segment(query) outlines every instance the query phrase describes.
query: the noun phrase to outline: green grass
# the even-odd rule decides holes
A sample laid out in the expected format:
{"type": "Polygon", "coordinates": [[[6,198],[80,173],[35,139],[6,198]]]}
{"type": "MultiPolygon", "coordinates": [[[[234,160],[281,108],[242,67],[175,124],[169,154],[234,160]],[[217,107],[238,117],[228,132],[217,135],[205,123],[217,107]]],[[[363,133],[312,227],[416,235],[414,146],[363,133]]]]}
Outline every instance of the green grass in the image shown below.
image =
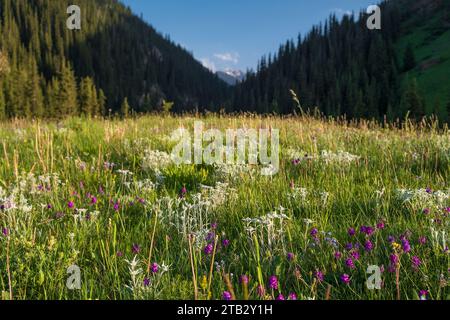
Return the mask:
{"type": "Polygon", "coordinates": [[[443,109],[450,100],[450,30],[448,26],[450,22],[443,22],[442,16],[442,12],[438,12],[432,18],[426,19],[417,17],[413,17],[406,22],[403,26],[403,34],[396,44],[396,50],[398,54],[399,60],[402,66],[404,53],[406,48],[409,43],[413,46],[418,66],[413,70],[403,75],[403,79],[408,79],[416,78],[420,89],[426,103],[428,114],[432,114],[434,107],[437,101],[443,109]],[[423,64],[431,61],[437,61],[429,67],[422,68],[423,64]]]}
{"type": "Polygon", "coordinates": [[[0,124],[0,204],[5,206],[0,212],[0,228],[8,228],[8,236],[0,235],[0,289],[3,299],[165,299],[221,299],[224,291],[233,291],[237,299],[274,299],[281,293],[286,297],[292,292],[302,299],[325,299],[329,290],[329,299],[397,299],[418,299],[419,290],[428,290],[428,299],[449,299],[450,260],[441,238],[448,242],[449,217],[445,210],[449,205],[450,135],[431,126],[414,127],[407,123],[401,128],[383,128],[369,121],[351,125],[311,118],[209,117],[204,118],[148,116],[124,121],[115,120],[71,119],[58,122],[15,121],[0,124]],[[163,165],[163,161],[148,163],[149,149],[170,153],[174,144],[167,136],[181,125],[191,129],[195,120],[203,120],[206,126],[221,129],[270,127],[280,130],[281,150],[280,172],[271,178],[243,171],[244,167],[232,167],[235,173],[228,175],[218,167],[203,165],[163,165]],[[368,265],[384,266],[382,290],[369,290],[366,286],[368,265]],[[69,290],[66,286],[67,268],[74,264],[81,268],[81,290],[69,290]],[[271,212],[281,210],[288,218],[270,220],[270,229],[242,219],[262,217],[271,212]],[[325,149],[337,154],[341,150],[360,157],[353,161],[327,160],[319,155],[325,149]],[[214,255],[205,253],[206,236],[216,222],[217,248],[214,255]],[[345,261],[352,253],[344,248],[350,242],[361,245],[354,269],[347,268],[345,261]],[[389,243],[388,236],[394,236],[401,248],[399,237],[405,233],[413,249],[409,253],[389,243]],[[398,292],[395,273],[389,272],[390,255],[396,252],[400,256],[398,292]],[[399,196],[398,189],[412,189],[416,194],[406,203],[399,196]],[[294,152],[316,156],[292,164],[294,152]],[[359,232],[360,226],[372,226],[377,231],[369,237],[359,232]],[[269,289],[268,284],[271,275],[278,276],[279,290],[269,289]],[[249,275],[248,294],[239,281],[241,275],[249,275]],[[137,260],[133,288],[129,262],[137,260]],[[160,265],[157,273],[147,273],[148,262],[160,265]],[[411,264],[412,256],[418,256],[422,263],[416,271],[411,264]],[[266,296],[260,297],[257,293],[259,284],[265,286],[266,296]],[[367,253],[364,245],[369,238],[375,247],[367,253]],[[349,285],[339,279],[344,273],[352,277],[349,285]],[[322,282],[314,277],[317,269],[325,274],[322,282]],[[205,191],[200,184],[216,187],[215,191],[205,191]],[[184,199],[178,197],[183,186],[188,191],[184,199]],[[346,232],[352,226],[357,234],[351,238],[346,232]],[[87,209],[79,212],[67,206],[73,200],[76,209],[87,209]],[[416,190],[432,188],[432,195],[416,190]],[[381,220],[386,224],[384,229],[375,228],[381,220]],[[318,229],[317,240],[310,234],[314,228],[318,229]],[[199,203],[198,193],[210,204],[199,203]],[[118,170],[130,170],[134,175],[125,175],[118,170]],[[133,243],[139,245],[139,252],[132,252],[133,243]],[[434,238],[431,228],[439,232],[439,238],[434,238]],[[427,243],[419,244],[419,237],[426,237],[427,243]],[[252,236],[247,229],[251,224],[255,229],[252,236]],[[221,243],[226,238],[231,242],[227,247],[221,243]],[[342,259],[334,258],[337,251],[342,253],[342,259]],[[144,278],[148,278],[150,285],[144,287],[144,278]],[[197,234],[191,243],[189,234],[197,234]],[[288,253],[293,253],[293,260],[287,259],[288,253]],[[111,170],[106,163],[116,163],[111,170]]]}

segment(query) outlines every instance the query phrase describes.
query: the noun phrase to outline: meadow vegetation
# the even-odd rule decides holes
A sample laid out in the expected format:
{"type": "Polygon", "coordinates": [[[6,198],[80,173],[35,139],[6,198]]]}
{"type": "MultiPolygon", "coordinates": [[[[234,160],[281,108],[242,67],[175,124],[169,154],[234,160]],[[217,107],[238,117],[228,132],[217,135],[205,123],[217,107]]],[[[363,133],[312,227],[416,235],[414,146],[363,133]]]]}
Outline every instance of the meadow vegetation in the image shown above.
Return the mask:
{"type": "Polygon", "coordinates": [[[381,125],[370,121],[348,122],[307,116],[295,117],[226,116],[212,115],[200,117],[207,128],[271,128],[280,130],[280,172],[273,176],[262,176],[256,165],[174,165],[170,159],[171,150],[177,142],[170,139],[171,132],[181,126],[191,129],[198,117],[191,115],[177,117],[150,115],[130,120],[71,118],[61,121],[12,120],[0,124],[0,290],[4,299],[348,299],[449,299],[450,257],[449,247],[450,217],[450,132],[430,121],[414,124],[381,125]],[[381,267],[381,290],[368,290],[366,269],[372,265],[381,267]],[[81,269],[81,289],[72,291],[67,288],[67,269],[74,264],[81,269]]]}

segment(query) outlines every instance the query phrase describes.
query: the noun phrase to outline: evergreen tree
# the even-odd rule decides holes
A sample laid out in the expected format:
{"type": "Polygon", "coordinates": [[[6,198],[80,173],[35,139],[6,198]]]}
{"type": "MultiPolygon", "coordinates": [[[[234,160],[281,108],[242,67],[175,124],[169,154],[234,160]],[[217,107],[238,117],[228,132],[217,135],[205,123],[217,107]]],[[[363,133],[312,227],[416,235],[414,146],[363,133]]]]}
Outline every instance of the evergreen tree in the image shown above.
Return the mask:
{"type": "Polygon", "coordinates": [[[34,59],[31,59],[30,64],[30,72],[28,75],[25,92],[27,97],[26,102],[29,106],[28,108],[33,116],[38,117],[42,117],[44,114],[44,99],[42,89],[40,83],[40,77],[38,73],[38,70],[36,62],[34,59]]]}
{"type": "Polygon", "coordinates": [[[128,98],[125,98],[123,101],[123,102],[120,109],[120,113],[122,117],[126,117],[128,116],[130,111],[130,107],[128,102],[128,98]]]}
{"type": "Polygon", "coordinates": [[[59,100],[60,106],[55,106],[57,111],[58,115],[66,116],[71,115],[76,115],[78,110],[77,91],[76,81],[74,73],[69,63],[63,62],[61,71],[59,74],[60,85],[59,100]]]}
{"type": "Polygon", "coordinates": [[[47,116],[64,116],[78,114],[80,109],[77,105],[76,79],[89,77],[94,80],[96,91],[92,91],[93,100],[97,100],[97,104],[88,111],[90,115],[103,114],[101,100],[107,99],[109,107],[118,112],[124,96],[140,111],[143,95],[151,93],[153,100],[158,102],[168,98],[175,102],[174,111],[179,111],[188,106],[209,106],[218,105],[224,101],[231,90],[226,84],[205,68],[188,52],[162,36],[152,27],[143,21],[117,0],[77,0],[83,14],[83,19],[90,22],[83,25],[83,32],[69,31],[66,26],[68,1],[35,0],[0,0],[0,74],[10,70],[10,75],[3,80],[5,89],[4,93],[8,115],[21,117],[41,114],[37,88],[41,86],[41,94],[48,100],[59,100],[58,104],[43,104],[47,116]],[[59,87],[58,98],[54,91],[55,87],[59,87]],[[100,96],[100,87],[104,93],[100,96]],[[35,95],[26,95],[31,91],[35,95]]]}
{"type": "Polygon", "coordinates": [[[412,70],[416,65],[416,61],[414,51],[412,45],[409,43],[406,48],[405,51],[403,61],[403,71],[406,72],[412,70]]]}
{"type": "Polygon", "coordinates": [[[107,114],[106,107],[106,102],[107,100],[103,90],[101,89],[99,89],[98,94],[98,109],[96,114],[102,116],[100,115],[105,115],[107,114]]]}
{"type": "Polygon", "coordinates": [[[422,118],[425,114],[425,108],[424,101],[420,94],[418,90],[417,80],[413,78],[413,80],[409,82],[407,89],[406,89],[402,98],[402,110],[410,112],[412,116],[418,119],[422,118]]]}
{"type": "Polygon", "coordinates": [[[58,78],[54,77],[48,84],[47,86],[46,103],[48,107],[47,109],[46,116],[48,117],[55,118],[59,118],[63,116],[59,107],[61,102],[60,95],[60,83],[58,78]]]}
{"type": "Polygon", "coordinates": [[[86,77],[81,80],[80,87],[79,91],[80,91],[79,98],[80,96],[80,113],[85,116],[89,116],[96,115],[98,108],[98,104],[95,86],[91,77],[86,77]]]}

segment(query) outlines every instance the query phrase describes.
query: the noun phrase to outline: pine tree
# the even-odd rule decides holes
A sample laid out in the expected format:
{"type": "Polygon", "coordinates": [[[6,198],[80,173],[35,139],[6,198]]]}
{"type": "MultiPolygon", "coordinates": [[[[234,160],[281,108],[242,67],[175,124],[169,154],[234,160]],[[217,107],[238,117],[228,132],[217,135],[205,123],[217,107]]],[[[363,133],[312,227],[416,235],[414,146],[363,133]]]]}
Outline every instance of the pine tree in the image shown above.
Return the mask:
{"type": "Polygon", "coordinates": [[[28,75],[25,92],[26,92],[27,102],[29,104],[29,108],[32,115],[36,117],[42,117],[44,114],[44,99],[42,89],[40,83],[40,79],[37,66],[35,59],[30,59],[30,72],[28,75]]]}
{"type": "Polygon", "coordinates": [[[402,105],[402,110],[405,112],[410,112],[412,116],[418,119],[422,118],[425,114],[425,106],[424,101],[420,94],[418,90],[417,80],[413,78],[413,80],[409,82],[407,89],[405,91],[401,101],[402,105]]]}
{"type": "Polygon", "coordinates": [[[97,115],[98,105],[96,90],[93,80],[89,77],[85,77],[87,78],[83,78],[80,84],[80,115],[88,116],[97,115]]]}
{"type": "Polygon", "coordinates": [[[48,83],[47,88],[47,92],[46,99],[47,109],[46,116],[52,118],[59,118],[63,116],[63,114],[61,114],[60,105],[61,101],[60,100],[60,84],[59,79],[55,77],[48,83]]]}
{"type": "Polygon", "coordinates": [[[412,70],[416,65],[416,60],[413,48],[411,44],[409,43],[406,48],[405,51],[403,61],[403,71],[406,72],[412,70]]]}
{"type": "Polygon", "coordinates": [[[128,102],[128,98],[125,98],[123,101],[123,102],[120,109],[121,115],[123,117],[127,117],[129,115],[130,107],[128,102]]]}
{"type": "Polygon", "coordinates": [[[99,89],[98,94],[98,109],[97,114],[101,116],[102,115],[106,115],[106,103],[107,99],[102,89],[99,89]]]}
{"type": "Polygon", "coordinates": [[[63,62],[61,71],[59,75],[60,85],[59,99],[60,103],[58,114],[64,116],[73,115],[77,114],[78,105],[77,98],[77,89],[75,76],[73,71],[69,63],[63,62]]]}

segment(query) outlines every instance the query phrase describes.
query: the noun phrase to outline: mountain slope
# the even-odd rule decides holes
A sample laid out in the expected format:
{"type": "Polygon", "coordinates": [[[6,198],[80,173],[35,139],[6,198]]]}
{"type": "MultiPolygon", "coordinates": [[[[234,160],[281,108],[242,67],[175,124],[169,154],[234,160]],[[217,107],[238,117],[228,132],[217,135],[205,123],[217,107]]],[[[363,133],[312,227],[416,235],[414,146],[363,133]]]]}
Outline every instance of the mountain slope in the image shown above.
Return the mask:
{"type": "Polygon", "coordinates": [[[425,100],[428,114],[434,112],[438,103],[438,109],[442,109],[446,102],[450,100],[450,0],[440,1],[417,1],[414,8],[418,14],[407,16],[402,24],[401,31],[401,35],[395,45],[399,57],[403,57],[404,53],[409,45],[413,48],[417,65],[411,70],[402,74],[403,86],[407,83],[409,79],[416,78],[418,83],[419,88],[425,100]]]}
{"type": "Polygon", "coordinates": [[[131,11],[116,0],[80,0],[76,2],[81,8],[81,30],[68,30],[66,26],[67,14],[66,9],[73,2],[66,0],[53,1],[49,0],[0,0],[0,49],[2,57],[9,64],[8,72],[0,74],[1,87],[0,101],[8,116],[46,115],[53,116],[64,114],[92,113],[97,114],[105,110],[98,110],[99,106],[114,111],[118,110],[124,98],[128,97],[131,107],[136,111],[149,111],[156,110],[161,106],[163,99],[175,101],[175,110],[211,108],[226,97],[228,88],[218,77],[206,69],[186,51],[158,33],[153,28],[131,13],[131,11]],[[79,92],[82,87],[81,83],[83,79],[88,79],[84,86],[86,92],[79,92]],[[30,94],[39,97],[30,102],[28,98],[30,94]],[[106,104],[101,102],[100,95],[105,95],[106,104]],[[91,106],[83,109],[83,103],[91,106]]]}
{"type": "Polygon", "coordinates": [[[291,113],[297,111],[297,107],[292,101],[289,89],[293,89],[299,95],[301,104],[305,108],[318,107],[323,114],[335,116],[344,115],[350,118],[381,118],[385,115],[392,120],[398,117],[403,117],[409,112],[410,116],[419,118],[434,111],[442,120],[447,121],[450,114],[449,65],[449,26],[448,19],[450,6],[448,0],[421,0],[412,2],[405,0],[390,0],[381,3],[382,23],[382,30],[368,30],[366,23],[368,16],[364,11],[357,16],[345,16],[340,21],[333,15],[323,24],[316,26],[303,38],[299,37],[297,43],[291,40],[286,42],[275,55],[262,58],[256,73],[248,75],[246,81],[237,86],[234,92],[231,104],[240,109],[261,112],[291,113]],[[407,46],[412,46],[412,56],[417,56],[411,69],[404,70],[404,57],[407,46]],[[437,98],[440,102],[439,107],[434,107],[431,102],[437,98]]]}

